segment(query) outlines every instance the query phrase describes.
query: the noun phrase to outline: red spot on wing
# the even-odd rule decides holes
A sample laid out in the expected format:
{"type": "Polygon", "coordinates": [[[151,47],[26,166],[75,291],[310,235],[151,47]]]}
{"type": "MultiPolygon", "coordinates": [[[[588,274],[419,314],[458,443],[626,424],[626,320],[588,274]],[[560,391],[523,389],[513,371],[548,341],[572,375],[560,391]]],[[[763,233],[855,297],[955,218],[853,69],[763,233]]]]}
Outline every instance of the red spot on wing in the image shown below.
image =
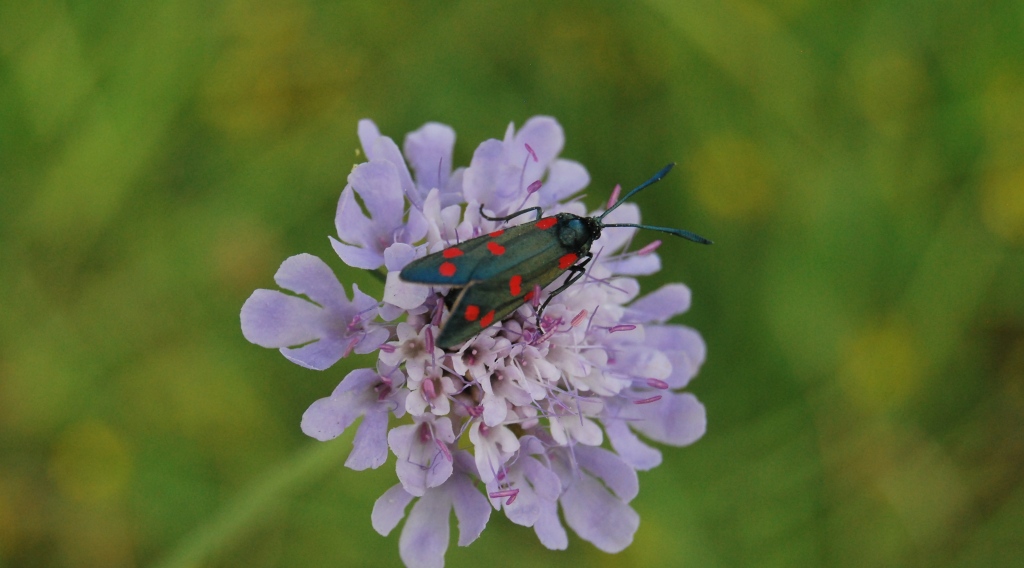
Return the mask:
{"type": "Polygon", "coordinates": [[[535,290],[530,290],[524,297],[524,301],[528,302],[533,299],[533,298],[535,294],[535,290]]]}
{"type": "Polygon", "coordinates": [[[557,223],[557,219],[554,217],[550,217],[539,220],[536,224],[537,229],[545,230],[549,229],[557,223]]]}
{"type": "Polygon", "coordinates": [[[494,255],[501,255],[505,253],[505,247],[493,241],[491,241],[486,244],[488,250],[494,255]]]}
{"type": "Polygon", "coordinates": [[[566,270],[575,263],[578,258],[578,255],[574,253],[568,253],[559,258],[559,266],[562,270],[566,270]]]}
{"type": "Polygon", "coordinates": [[[510,291],[512,296],[518,296],[521,292],[522,275],[514,275],[509,282],[510,291]]]}
{"type": "Polygon", "coordinates": [[[489,233],[489,237],[495,238],[501,235],[505,232],[504,229],[500,229],[489,233]]]}
{"type": "Polygon", "coordinates": [[[479,316],[479,306],[474,305],[470,305],[466,307],[465,314],[465,319],[468,321],[475,321],[479,316]]]}
{"type": "Polygon", "coordinates": [[[490,326],[494,319],[495,312],[492,310],[485,315],[483,317],[480,321],[480,326],[483,328],[490,326]]]}
{"type": "Polygon", "coordinates": [[[457,257],[461,256],[465,253],[459,249],[455,247],[451,247],[446,249],[442,253],[443,257],[448,259],[457,257]]]}
{"type": "Polygon", "coordinates": [[[451,277],[455,275],[456,271],[456,265],[450,262],[443,262],[439,268],[440,275],[447,277],[451,277]]]}

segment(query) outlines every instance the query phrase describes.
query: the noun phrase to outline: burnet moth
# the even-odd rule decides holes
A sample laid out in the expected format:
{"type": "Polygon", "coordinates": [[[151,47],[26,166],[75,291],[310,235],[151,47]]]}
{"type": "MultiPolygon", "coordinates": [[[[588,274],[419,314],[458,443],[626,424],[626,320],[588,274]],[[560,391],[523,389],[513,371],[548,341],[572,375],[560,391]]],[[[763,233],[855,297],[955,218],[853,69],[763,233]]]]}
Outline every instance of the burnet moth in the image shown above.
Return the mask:
{"type": "Polygon", "coordinates": [[[541,315],[548,302],[582,277],[592,256],[591,245],[606,227],[634,227],[667,233],[701,244],[712,244],[710,240],[685,230],[636,224],[604,224],[603,218],[638,192],[659,181],[672,169],[674,163],[668,165],[645,182],[633,189],[597,217],[582,217],[568,212],[542,218],[541,207],[527,208],[502,217],[489,217],[480,208],[481,216],[493,221],[507,221],[535,211],[536,220],[467,240],[411,262],[399,273],[402,280],[419,284],[452,286],[445,299],[451,313],[434,343],[444,348],[460,344],[494,323],[499,322],[526,302],[533,300],[535,294],[567,271],[569,276],[554,290],[536,312],[538,330],[541,326],[541,315]]]}

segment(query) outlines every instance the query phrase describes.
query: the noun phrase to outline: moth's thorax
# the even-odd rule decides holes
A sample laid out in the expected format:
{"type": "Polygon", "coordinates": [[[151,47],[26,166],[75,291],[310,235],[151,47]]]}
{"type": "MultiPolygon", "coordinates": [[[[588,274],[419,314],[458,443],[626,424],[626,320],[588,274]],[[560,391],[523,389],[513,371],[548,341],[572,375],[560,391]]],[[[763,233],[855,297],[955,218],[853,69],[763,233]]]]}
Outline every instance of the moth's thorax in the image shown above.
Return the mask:
{"type": "Polygon", "coordinates": [[[556,215],[558,236],[560,242],[565,248],[576,251],[581,250],[588,250],[591,243],[601,236],[601,225],[591,217],[582,217],[569,213],[561,213],[556,215]]]}

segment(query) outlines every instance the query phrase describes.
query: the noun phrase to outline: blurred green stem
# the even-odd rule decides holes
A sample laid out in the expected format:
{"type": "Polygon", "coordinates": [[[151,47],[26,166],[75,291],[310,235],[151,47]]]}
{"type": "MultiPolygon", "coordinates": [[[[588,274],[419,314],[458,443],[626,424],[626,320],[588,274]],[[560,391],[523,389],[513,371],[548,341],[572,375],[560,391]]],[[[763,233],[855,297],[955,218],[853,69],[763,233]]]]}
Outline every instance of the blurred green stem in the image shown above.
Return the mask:
{"type": "Polygon", "coordinates": [[[179,544],[160,562],[155,565],[159,568],[188,568],[205,564],[212,554],[228,546],[259,522],[267,517],[267,511],[280,504],[288,497],[311,481],[339,466],[345,454],[342,450],[342,444],[315,443],[302,450],[294,457],[238,493],[232,501],[226,504],[218,514],[183,538],[179,544]]]}

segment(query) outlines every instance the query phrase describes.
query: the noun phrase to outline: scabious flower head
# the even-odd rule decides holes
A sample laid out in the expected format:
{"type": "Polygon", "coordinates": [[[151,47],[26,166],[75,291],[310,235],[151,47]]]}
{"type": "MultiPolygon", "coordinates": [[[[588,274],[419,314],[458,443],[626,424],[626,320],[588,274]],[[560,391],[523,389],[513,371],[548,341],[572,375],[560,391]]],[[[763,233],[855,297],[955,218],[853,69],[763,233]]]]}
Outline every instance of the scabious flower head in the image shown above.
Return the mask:
{"type": "MultiPolygon", "coordinates": [[[[551,299],[561,277],[501,322],[495,322],[462,344],[444,349],[434,343],[448,316],[445,297],[451,290],[401,281],[397,274],[412,260],[503,227],[481,215],[481,205],[492,217],[539,206],[547,213],[588,214],[583,204],[572,197],[590,183],[582,165],[558,156],[565,142],[562,128],[552,117],[533,117],[517,131],[510,123],[503,139],[482,142],[467,168],[452,169],[453,129],[433,122],[406,136],[404,153],[369,120],[360,121],[358,132],[367,161],[353,168],[339,201],[333,246],[343,262],[354,268],[382,270],[387,276],[380,302],[353,287],[352,301],[324,261],[305,253],[285,260],[275,278],[280,286],[304,297],[257,289],[241,309],[244,337],[262,346],[279,348],[291,361],[312,369],[325,370],[347,354],[379,352],[376,368],[351,371],[331,395],[313,403],[302,417],[302,431],[319,441],[331,440],[362,416],[346,466],[356,470],[380,467],[394,453],[398,483],[378,499],[370,518],[375,529],[385,536],[406,518],[398,546],[404,563],[414,567],[442,566],[449,541],[449,515],[453,510],[459,522],[459,544],[466,546],[481,534],[493,509],[502,512],[513,522],[533,529],[543,546],[561,550],[569,545],[565,525],[603,551],[616,553],[631,544],[640,516],[628,505],[638,492],[637,472],[660,465],[661,453],[640,438],[682,447],[702,437],[706,422],[704,407],[692,394],[682,392],[705,360],[705,344],[696,330],[665,322],[689,308],[691,292],[682,284],[670,284],[643,296],[635,277],[659,271],[658,242],[630,251],[634,228],[609,228],[592,245],[593,258],[581,279],[551,299]],[[551,297],[537,326],[537,307],[551,297]]],[[[605,223],[639,223],[639,208],[627,202],[607,215],[605,223]]]]}

